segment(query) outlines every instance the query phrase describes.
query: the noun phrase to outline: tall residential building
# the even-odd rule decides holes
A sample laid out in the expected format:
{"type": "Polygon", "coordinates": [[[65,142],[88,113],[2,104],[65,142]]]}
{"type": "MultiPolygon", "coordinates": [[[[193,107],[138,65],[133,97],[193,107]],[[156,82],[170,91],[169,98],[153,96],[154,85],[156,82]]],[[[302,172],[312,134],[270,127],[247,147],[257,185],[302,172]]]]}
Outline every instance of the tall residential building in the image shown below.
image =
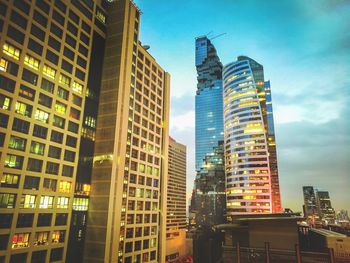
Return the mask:
{"type": "Polygon", "coordinates": [[[166,237],[166,262],[173,262],[180,259],[181,257],[186,256],[186,225],[187,227],[186,218],[186,146],[177,142],[172,138],[170,136],[169,141],[168,164],[168,176],[167,199],[167,214],[166,237]]]}
{"type": "Polygon", "coordinates": [[[206,227],[210,228],[214,225],[222,224],[226,222],[225,218],[226,214],[225,176],[224,163],[224,148],[223,141],[219,141],[217,146],[213,148],[211,153],[207,153],[204,159],[204,162],[201,168],[197,173],[194,184],[194,189],[191,200],[190,213],[194,216],[194,220],[196,227],[206,227]]]}
{"type": "Polygon", "coordinates": [[[215,48],[211,42],[206,36],[196,38],[196,44],[195,61],[197,72],[197,81],[198,79],[197,90],[195,100],[195,141],[196,153],[195,162],[196,170],[200,169],[206,154],[212,152],[213,147],[217,146],[218,141],[223,140],[223,108],[222,85],[222,65],[218,56],[215,48]]]}
{"type": "Polygon", "coordinates": [[[248,214],[255,213],[277,213],[282,211],[281,205],[278,174],[276,148],[273,124],[270,83],[264,81],[264,77],[263,66],[247,56],[240,56],[237,60],[225,66],[223,71],[224,93],[225,157],[227,197],[227,209],[228,215],[248,214]]]}
{"type": "Polygon", "coordinates": [[[303,190],[304,204],[303,206],[304,214],[305,217],[311,217],[311,218],[318,214],[315,192],[313,186],[303,186],[303,190]]]}
{"type": "Polygon", "coordinates": [[[112,262],[122,262],[126,263],[137,262],[164,262],[165,257],[166,225],[166,199],[168,160],[168,147],[169,99],[169,85],[170,77],[141,44],[138,40],[139,33],[140,11],[130,0],[110,1],[108,8],[107,30],[97,122],[91,183],[91,187],[84,252],[84,263],[112,262]]]}
{"type": "MultiPolygon", "coordinates": [[[[97,40],[105,38],[106,6],[100,1],[57,0],[53,1],[44,0],[38,1],[6,1],[0,0],[0,9],[0,142],[0,262],[66,262],[67,248],[72,211],[85,209],[89,178],[83,179],[86,175],[81,169],[79,173],[79,152],[84,151],[83,141],[93,137],[93,131],[96,120],[96,110],[89,100],[98,91],[98,79],[90,80],[89,73],[93,69],[95,74],[99,74],[100,70],[95,68],[99,59],[93,49],[97,40]],[[76,179],[82,182],[86,181],[86,186],[80,186],[87,191],[81,193],[84,200],[74,198],[75,183],[76,179]]],[[[91,155],[91,149],[81,155],[91,155]]]]}
{"type": "Polygon", "coordinates": [[[317,190],[316,193],[316,200],[318,212],[320,218],[328,223],[334,223],[335,217],[335,212],[331,204],[330,196],[328,191],[321,191],[317,190]]]}

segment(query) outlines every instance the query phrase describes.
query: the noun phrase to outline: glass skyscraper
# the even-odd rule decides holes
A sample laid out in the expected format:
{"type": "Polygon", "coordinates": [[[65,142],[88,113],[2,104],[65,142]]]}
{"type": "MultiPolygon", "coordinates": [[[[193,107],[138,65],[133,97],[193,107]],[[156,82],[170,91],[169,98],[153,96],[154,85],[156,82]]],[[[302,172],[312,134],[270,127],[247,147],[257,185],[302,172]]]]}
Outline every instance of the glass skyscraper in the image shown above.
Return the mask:
{"type": "Polygon", "coordinates": [[[222,85],[222,64],[217,54],[214,46],[206,36],[196,38],[196,58],[195,58],[197,73],[197,79],[198,81],[195,102],[195,116],[196,126],[195,130],[196,142],[196,170],[200,170],[204,158],[206,154],[212,152],[214,147],[218,145],[218,141],[223,140],[223,108],[222,85]]]}
{"type": "Polygon", "coordinates": [[[270,83],[264,81],[264,77],[263,66],[252,59],[241,55],[236,61],[225,66],[223,70],[224,102],[225,144],[225,156],[227,199],[227,209],[228,215],[259,213],[274,213],[281,212],[281,205],[278,174],[276,147],[274,131],[270,83]]]}

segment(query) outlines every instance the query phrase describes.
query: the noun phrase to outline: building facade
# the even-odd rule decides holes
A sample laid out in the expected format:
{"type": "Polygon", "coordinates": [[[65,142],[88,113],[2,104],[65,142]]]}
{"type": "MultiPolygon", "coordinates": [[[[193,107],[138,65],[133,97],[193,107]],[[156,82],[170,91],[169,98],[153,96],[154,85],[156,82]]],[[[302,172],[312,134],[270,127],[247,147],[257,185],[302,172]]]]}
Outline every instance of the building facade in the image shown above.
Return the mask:
{"type": "Polygon", "coordinates": [[[327,224],[330,223],[334,223],[335,217],[335,212],[332,206],[329,193],[328,191],[321,191],[317,190],[316,193],[316,200],[319,217],[327,224]]]}
{"type": "Polygon", "coordinates": [[[165,258],[166,224],[166,202],[168,151],[169,96],[169,74],[164,71],[138,40],[139,32],[140,12],[136,6],[129,0],[111,2],[108,8],[107,32],[97,121],[89,205],[83,262],[89,263],[108,262],[164,262],[165,258]]]}
{"type": "Polygon", "coordinates": [[[228,215],[232,215],[259,213],[276,213],[282,210],[281,205],[278,174],[276,147],[273,124],[270,83],[264,80],[263,66],[252,59],[241,55],[236,61],[225,66],[223,70],[224,102],[225,157],[227,198],[227,209],[228,215]]]}
{"type": "Polygon", "coordinates": [[[196,38],[195,62],[197,71],[197,90],[195,100],[195,146],[196,156],[195,158],[196,170],[199,170],[203,163],[206,154],[212,152],[213,147],[217,146],[218,141],[223,140],[223,108],[222,85],[222,65],[216,51],[215,47],[206,36],[196,38]]]}
{"type": "Polygon", "coordinates": [[[70,225],[72,217],[72,210],[79,209],[80,200],[75,199],[74,193],[78,174],[79,149],[82,141],[89,137],[86,131],[93,123],[94,116],[85,105],[96,87],[90,89],[88,76],[91,68],[94,54],[92,53],[95,37],[104,38],[106,17],[103,4],[91,1],[23,1],[0,1],[0,28],[1,32],[0,47],[0,176],[0,262],[65,262],[66,257],[70,225]]]}
{"type": "Polygon", "coordinates": [[[303,190],[304,204],[303,206],[304,216],[311,219],[311,221],[318,219],[318,213],[316,199],[316,195],[313,186],[303,186],[303,190]]]}
{"type": "Polygon", "coordinates": [[[169,140],[168,165],[168,177],[167,200],[167,213],[166,236],[166,262],[173,262],[187,255],[186,244],[186,186],[186,146],[176,141],[170,137],[169,140]]]}

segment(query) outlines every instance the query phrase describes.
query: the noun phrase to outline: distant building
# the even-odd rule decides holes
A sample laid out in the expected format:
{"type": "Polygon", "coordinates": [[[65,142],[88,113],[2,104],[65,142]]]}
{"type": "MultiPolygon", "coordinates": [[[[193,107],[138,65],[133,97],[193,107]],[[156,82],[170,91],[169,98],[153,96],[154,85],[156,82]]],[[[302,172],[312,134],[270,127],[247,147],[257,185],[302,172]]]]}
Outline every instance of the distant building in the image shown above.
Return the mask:
{"type": "Polygon", "coordinates": [[[244,56],[239,56],[237,61],[228,64],[223,68],[224,106],[225,155],[227,207],[227,212],[228,216],[232,216],[245,214],[266,213],[278,213],[282,211],[280,193],[277,163],[277,159],[272,107],[270,82],[265,82],[263,66],[251,58],[244,56]]]}
{"type": "Polygon", "coordinates": [[[310,223],[314,224],[316,220],[318,220],[319,219],[315,192],[313,186],[304,186],[303,189],[304,204],[303,207],[304,216],[308,219],[310,223]]]}
{"type": "Polygon", "coordinates": [[[328,191],[316,191],[316,197],[318,213],[321,218],[328,223],[333,223],[335,219],[335,212],[331,204],[330,196],[328,191]]]}
{"type": "Polygon", "coordinates": [[[212,226],[217,224],[221,224],[225,222],[226,207],[225,184],[224,164],[223,141],[221,141],[218,146],[213,149],[211,153],[207,153],[205,157],[204,162],[201,168],[197,173],[195,181],[194,190],[192,194],[192,197],[190,209],[190,213],[194,216],[194,220],[197,227],[212,226]]]}
{"type": "Polygon", "coordinates": [[[211,152],[213,148],[217,146],[218,141],[223,140],[223,108],[222,85],[222,63],[217,55],[215,47],[206,36],[196,38],[195,62],[197,71],[197,81],[198,79],[197,90],[195,100],[195,148],[196,152],[195,163],[196,170],[200,169],[206,154],[211,152]]]}
{"type": "Polygon", "coordinates": [[[189,254],[186,245],[186,224],[187,226],[186,218],[186,146],[180,143],[176,142],[173,138],[169,137],[168,166],[167,204],[167,213],[166,236],[166,262],[173,262],[189,254]]]}

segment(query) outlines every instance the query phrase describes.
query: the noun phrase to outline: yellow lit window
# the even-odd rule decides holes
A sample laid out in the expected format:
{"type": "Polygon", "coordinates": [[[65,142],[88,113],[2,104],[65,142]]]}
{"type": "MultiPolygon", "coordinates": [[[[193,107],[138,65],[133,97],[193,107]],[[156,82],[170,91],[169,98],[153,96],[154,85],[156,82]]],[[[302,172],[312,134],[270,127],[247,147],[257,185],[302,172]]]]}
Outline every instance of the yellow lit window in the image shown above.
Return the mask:
{"type": "Polygon", "coordinates": [[[35,206],[36,197],[37,196],[33,195],[26,194],[21,196],[20,208],[34,208],[35,206]]]}
{"type": "Polygon", "coordinates": [[[81,131],[81,133],[82,137],[90,139],[93,141],[95,141],[95,138],[96,134],[94,130],[87,128],[83,127],[81,131]]]}
{"type": "Polygon", "coordinates": [[[73,84],[72,88],[73,90],[74,91],[80,94],[82,94],[83,87],[84,86],[74,81],[73,84]]]}
{"type": "Polygon", "coordinates": [[[69,200],[69,198],[67,197],[58,197],[57,202],[57,208],[68,208],[69,200]]]}
{"type": "Polygon", "coordinates": [[[85,119],[84,124],[92,128],[96,128],[96,118],[95,118],[91,116],[86,116],[85,119]]]}
{"type": "Polygon", "coordinates": [[[49,115],[50,114],[41,110],[37,109],[35,113],[34,119],[35,117],[35,119],[43,122],[46,123],[48,122],[49,115]]]}
{"type": "Polygon", "coordinates": [[[36,70],[40,69],[39,68],[39,64],[40,64],[39,60],[38,60],[31,56],[27,55],[25,55],[24,61],[24,65],[25,64],[30,67],[36,70]]]}
{"type": "Polygon", "coordinates": [[[53,79],[55,78],[56,74],[56,70],[50,67],[51,66],[44,65],[43,68],[43,74],[53,79]]]}
{"type": "Polygon", "coordinates": [[[1,94],[0,95],[0,108],[5,110],[9,110],[10,108],[11,103],[11,99],[10,98],[5,96],[1,94]]]}
{"type": "Polygon", "coordinates": [[[57,230],[59,231],[54,231],[52,234],[52,243],[60,243],[64,242],[65,238],[65,231],[61,230],[57,230]]]}
{"type": "Polygon", "coordinates": [[[12,248],[14,249],[18,248],[22,248],[29,247],[29,243],[30,233],[17,233],[13,235],[12,240],[12,248]]]}
{"type": "Polygon", "coordinates": [[[53,197],[51,196],[41,196],[40,201],[39,209],[40,208],[47,209],[51,209],[53,206],[53,197]]]}
{"type": "Polygon", "coordinates": [[[71,187],[72,183],[70,182],[65,181],[61,181],[59,184],[59,192],[66,193],[70,193],[71,189],[71,187]]]}
{"type": "Polygon", "coordinates": [[[2,58],[0,60],[0,69],[1,71],[5,71],[6,72],[7,71],[8,61],[2,58]]]}
{"type": "Polygon", "coordinates": [[[97,10],[96,14],[96,18],[101,21],[101,22],[105,24],[106,20],[106,17],[105,16],[101,11],[97,10]]]}
{"type": "Polygon", "coordinates": [[[87,211],[88,209],[89,199],[85,198],[74,198],[73,203],[73,210],[78,211],[87,211]]]}
{"type": "Polygon", "coordinates": [[[11,45],[7,43],[6,42],[3,46],[3,53],[7,54],[8,56],[12,57],[17,60],[19,60],[20,54],[20,50],[11,45]]]}
{"type": "Polygon", "coordinates": [[[64,114],[66,113],[66,105],[62,103],[58,102],[56,102],[55,106],[55,110],[57,113],[64,114]]]}
{"type": "Polygon", "coordinates": [[[62,74],[59,76],[59,83],[64,84],[68,86],[70,85],[70,78],[62,74]]]}
{"type": "Polygon", "coordinates": [[[38,232],[35,234],[34,245],[35,246],[46,245],[49,241],[49,232],[47,231],[43,232],[38,232]]]}
{"type": "Polygon", "coordinates": [[[15,112],[22,115],[30,117],[31,115],[32,110],[32,106],[28,105],[25,104],[20,102],[16,102],[15,107],[15,112]]]}

